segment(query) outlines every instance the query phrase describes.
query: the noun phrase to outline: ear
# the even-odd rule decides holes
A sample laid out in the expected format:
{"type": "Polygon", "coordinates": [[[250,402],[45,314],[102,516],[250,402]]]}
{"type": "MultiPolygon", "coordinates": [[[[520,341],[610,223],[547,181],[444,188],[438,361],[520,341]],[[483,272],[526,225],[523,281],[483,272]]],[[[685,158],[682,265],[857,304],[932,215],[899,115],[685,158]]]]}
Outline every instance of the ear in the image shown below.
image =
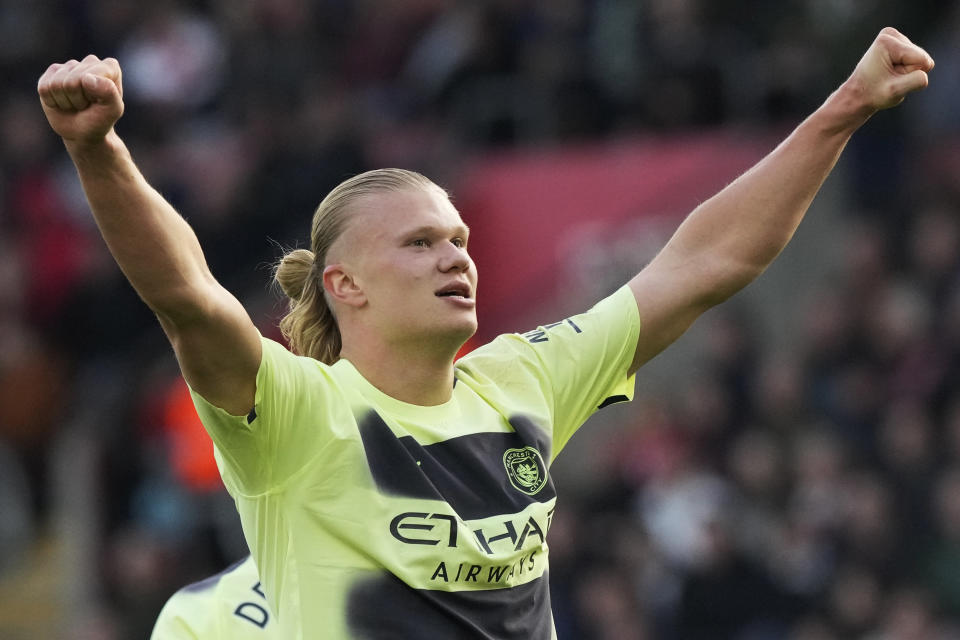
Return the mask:
{"type": "Polygon", "coordinates": [[[362,288],[344,264],[337,263],[326,266],[323,271],[322,277],[324,289],[331,298],[339,303],[349,306],[358,308],[366,304],[366,298],[362,288]]]}

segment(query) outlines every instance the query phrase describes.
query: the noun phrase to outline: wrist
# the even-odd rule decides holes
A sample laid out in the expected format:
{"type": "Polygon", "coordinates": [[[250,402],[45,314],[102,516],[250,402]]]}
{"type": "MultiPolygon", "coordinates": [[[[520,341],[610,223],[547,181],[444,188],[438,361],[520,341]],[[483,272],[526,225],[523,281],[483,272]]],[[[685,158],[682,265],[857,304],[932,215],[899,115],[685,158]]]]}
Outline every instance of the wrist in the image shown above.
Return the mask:
{"type": "Polygon", "coordinates": [[[852,76],[833,92],[815,113],[818,117],[824,131],[828,134],[850,136],[859,128],[870,119],[877,109],[868,101],[866,93],[858,82],[852,76]]]}
{"type": "Polygon", "coordinates": [[[112,127],[105,136],[92,139],[77,140],[64,138],[63,141],[68,153],[77,165],[92,163],[102,163],[118,156],[124,152],[125,146],[112,127]]]}

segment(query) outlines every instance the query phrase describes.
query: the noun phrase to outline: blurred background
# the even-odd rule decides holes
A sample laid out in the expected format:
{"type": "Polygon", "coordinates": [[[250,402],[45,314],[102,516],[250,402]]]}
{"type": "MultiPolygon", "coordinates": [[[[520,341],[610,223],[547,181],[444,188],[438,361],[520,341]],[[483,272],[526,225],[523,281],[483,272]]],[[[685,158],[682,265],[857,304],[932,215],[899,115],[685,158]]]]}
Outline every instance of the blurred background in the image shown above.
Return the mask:
{"type": "Polygon", "coordinates": [[[560,639],[960,639],[960,117],[960,3],[943,0],[739,0],[64,0],[0,1],[0,327],[0,638],[145,639],[163,603],[178,587],[216,572],[245,553],[232,503],[223,491],[165,337],[110,259],[92,222],[69,159],[42,116],[34,86],[48,64],[93,53],[122,61],[127,112],[118,127],[145,175],[195,227],[216,277],[242,300],[263,333],[273,336],[284,307],[270,285],[270,266],[288,247],[307,246],[311,212],[327,190],[349,175],[382,165],[418,169],[449,189],[474,233],[471,248],[479,268],[481,330],[472,344],[563,318],[614,290],[648,261],[686,213],[760,158],[846,77],[881,27],[893,24],[928,49],[938,63],[927,91],[874,118],[857,134],[788,251],[756,284],[701,319],[690,333],[639,373],[636,402],[603,410],[578,433],[553,468],[561,499],[550,535],[553,606],[560,639]]]}

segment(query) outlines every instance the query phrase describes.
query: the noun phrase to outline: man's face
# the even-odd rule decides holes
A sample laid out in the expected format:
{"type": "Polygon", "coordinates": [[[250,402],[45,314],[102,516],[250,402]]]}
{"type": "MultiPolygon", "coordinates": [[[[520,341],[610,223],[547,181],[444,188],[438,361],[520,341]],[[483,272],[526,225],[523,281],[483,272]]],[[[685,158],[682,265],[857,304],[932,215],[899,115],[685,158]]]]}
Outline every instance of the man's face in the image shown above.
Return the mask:
{"type": "Polygon", "coordinates": [[[463,344],[477,329],[476,302],[477,275],[475,266],[467,253],[468,230],[456,209],[441,190],[412,188],[396,192],[386,192],[364,197],[354,205],[356,210],[343,235],[343,251],[339,259],[347,265],[364,296],[367,322],[374,324],[388,341],[429,340],[463,344]]]}

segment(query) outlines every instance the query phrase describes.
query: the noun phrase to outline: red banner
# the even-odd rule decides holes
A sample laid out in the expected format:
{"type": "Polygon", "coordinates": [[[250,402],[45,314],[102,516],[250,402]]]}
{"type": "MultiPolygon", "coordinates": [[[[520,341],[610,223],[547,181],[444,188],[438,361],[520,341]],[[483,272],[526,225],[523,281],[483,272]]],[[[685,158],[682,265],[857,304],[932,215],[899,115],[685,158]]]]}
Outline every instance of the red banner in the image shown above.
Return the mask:
{"type": "Polygon", "coordinates": [[[537,308],[556,305],[556,295],[564,293],[572,275],[585,281],[608,280],[594,299],[622,284],[650,258],[651,233],[658,249],[686,214],[755,163],[774,145],[771,136],[720,133],[648,138],[613,144],[488,156],[470,166],[454,194],[455,202],[471,230],[470,250],[479,270],[480,343],[499,333],[524,329],[515,322],[527,320],[537,308]],[[629,267],[631,250],[644,261],[629,267]],[[660,237],[657,226],[668,228],[667,236],[660,237]],[[604,270],[607,259],[614,265],[604,270]]]}

